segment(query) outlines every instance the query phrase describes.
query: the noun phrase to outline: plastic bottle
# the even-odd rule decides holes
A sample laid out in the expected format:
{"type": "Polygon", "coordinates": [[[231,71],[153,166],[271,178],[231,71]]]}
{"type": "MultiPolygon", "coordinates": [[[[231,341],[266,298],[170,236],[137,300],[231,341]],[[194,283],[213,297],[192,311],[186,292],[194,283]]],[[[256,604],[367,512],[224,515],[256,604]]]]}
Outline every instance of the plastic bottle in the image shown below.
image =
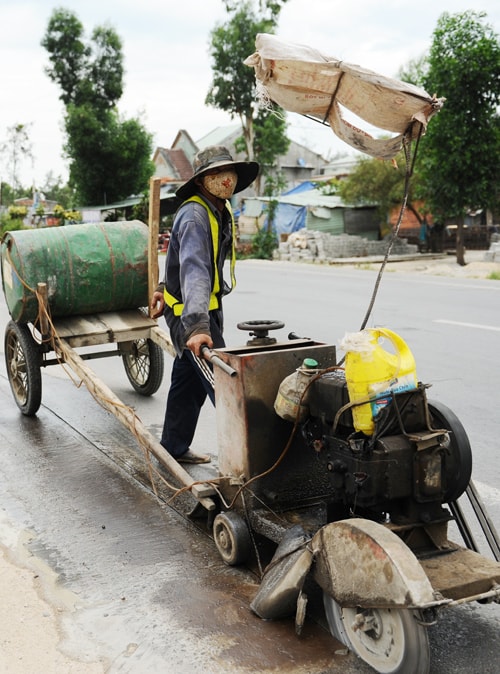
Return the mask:
{"type": "Polygon", "coordinates": [[[415,389],[418,385],[414,358],[408,346],[400,336],[388,329],[367,329],[357,333],[348,334],[342,341],[341,346],[346,353],[345,364],[346,379],[350,402],[365,402],[352,407],[353,421],[355,429],[369,435],[373,433],[375,425],[374,419],[382,408],[390,402],[392,393],[415,389]],[[379,344],[382,337],[391,341],[395,353],[390,353],[379,344]]]}
{"type": "Polygon", "coordinates": [[[307,403],[308,392],[303,394],[311,379],[317,372],[318,366],[318,362],[311,358],[306,358],[298,369],[281,382],[274,404],[274,408],[277,414],[282,418],[288,421],[295,422],[295,421],[302,422],[307,418],[309,411],[307,403]]]}

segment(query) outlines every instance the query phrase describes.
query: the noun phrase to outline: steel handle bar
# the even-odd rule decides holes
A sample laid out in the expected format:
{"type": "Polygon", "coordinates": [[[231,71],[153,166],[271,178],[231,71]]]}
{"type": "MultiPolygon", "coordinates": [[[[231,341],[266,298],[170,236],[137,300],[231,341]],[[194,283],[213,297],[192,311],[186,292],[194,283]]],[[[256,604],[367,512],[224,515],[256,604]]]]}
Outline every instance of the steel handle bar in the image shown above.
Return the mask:
{"type": "Polygon", "coordinates": [[[206,344],[201,347],[201,352],[204,358],[209,361],[214,365],[221,369],[230,376],[233,377],[237,376],[237,371],[230,366],[211,350],[206,344]]]}

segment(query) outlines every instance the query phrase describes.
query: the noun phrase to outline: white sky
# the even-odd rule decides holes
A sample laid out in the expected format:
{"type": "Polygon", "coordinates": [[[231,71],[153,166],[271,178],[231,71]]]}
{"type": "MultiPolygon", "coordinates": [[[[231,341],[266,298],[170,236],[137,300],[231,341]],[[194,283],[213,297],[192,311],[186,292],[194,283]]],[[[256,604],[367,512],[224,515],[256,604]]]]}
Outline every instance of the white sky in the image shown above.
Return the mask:
{"type": "MultiPolygon", "coordinates": [[[[119,111],[127,118],[140,115],[142,123],[154,137],[154,146],[170,147],[179,129],[186,129],[195,142],[217,126],[235,123],[224,112],[204,106],[204,102],[212,77],[209,53],[209,32],[227,17],[222,0],[20,0],[0,0],[0,143],[5,140],[8,128],[19,123],[28,124],[35,159],[22,165],[20,173],[22,183],[42,185],[49,171],[67,180],[67,164],[62,156],[63,135],[62,126],[64,110],[59,98],[60,90],[43,71],[49,60],[40,44],[54,7],[72,9],[84,26],[87,38],[97,25],[111,24],[122,40],[125,66],[124,94],[119,103],[119,111]]],[[[396,76],[398,69],[428,51],[438,19],[443,12],[455,13],[471,9],[486,12],[488,22],[500,34],[500,2],[496,0],[345,0],[288,0],[281,14],[277,34],[282,39],[315,47],[324,53],[392,77],[396,76]]],[[[329,128],[290,112],[288,116],[290,138],[326,156],[339,152],[351,153],[350,148],[337,139],[329,128]]],[[[4,158],[0,155],[0,176],[8,181],[4,158]]]]}

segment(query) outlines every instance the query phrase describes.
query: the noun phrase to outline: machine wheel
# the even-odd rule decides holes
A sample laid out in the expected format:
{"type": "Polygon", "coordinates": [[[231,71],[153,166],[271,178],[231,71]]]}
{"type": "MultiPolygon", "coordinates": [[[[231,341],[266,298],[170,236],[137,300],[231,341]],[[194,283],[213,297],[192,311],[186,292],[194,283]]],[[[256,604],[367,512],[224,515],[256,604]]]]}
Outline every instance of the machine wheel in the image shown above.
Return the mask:
{"type": "Polygon", "coordinates": [[[429,401],[428,406],[433,428],[443,428],[450,431],[449,448],[445,460],[446,490],[443,496],[444,502],[453,502],[459,498],[469,485],[472,471],[472,451],[466,431],[457,416],[447,407],[439,402],[429,401]]]}
{"type": "Polygon", "coordinates": [[[284,323],[278,320],[252,320],[248,321],[237,323],[237,328],[244,331],[252,331],[256,333],[261,332],[265,332],[267,335],[267,331],[272,330],[280,329],[284,327],[284,323]]]}
{"type": "Polygon", "coordinates": [[[376,671],[382,674],[428,674],[430,666],[430,653],[427,629],[417,621],[418,613],[407,609],[381,609],[343,608],[330,596],[324,593],[324,603],[326,615],[331,634],[368,664],[376,671]]]}
{"type": "Polygon", "coordinates": [[[41,372],[40,367],[41,355],[37,345],[27,325],[10,321],[7,325],[5,334],[4,349],[7,372],[11,388],[16,404],[25,416],[35,416],[41,404],[42,390],[41,372]]]}
{"type": "Polygon", "coordinates": [[[249,557],[251,549],[251,539],[249,530],[247,524],[241,516],[234,511],[220,512],[215,518],[213,525],[213,533],[216,546],[224,562],[230,566],[241,564],[247,561],[249,557]]]}
{"type": "Polygon", "coordinates": [[[124,367],[128,378],[135,391],[141,395],[146,396],[150,396],[157,392],[163,380],[164,366],[163,350],[150,339],[143,338],[134,341],[131,346],[131,349],[122,355],[124,367]]]}

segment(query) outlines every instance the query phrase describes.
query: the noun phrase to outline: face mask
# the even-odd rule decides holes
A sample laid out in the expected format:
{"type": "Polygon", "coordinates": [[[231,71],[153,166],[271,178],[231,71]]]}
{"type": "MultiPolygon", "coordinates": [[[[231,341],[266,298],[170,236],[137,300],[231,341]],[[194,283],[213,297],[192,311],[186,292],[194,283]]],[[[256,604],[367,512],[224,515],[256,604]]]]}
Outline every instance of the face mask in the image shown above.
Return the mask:
{"type": "Polygon", "coordinates": [[[206,175],[202,177],[202,183],[206,190],[212,195],[221,199],[229,199],[233,195],[237,182],[237,173],[232,170],[227,170],[214,174],[206,175]]]}

